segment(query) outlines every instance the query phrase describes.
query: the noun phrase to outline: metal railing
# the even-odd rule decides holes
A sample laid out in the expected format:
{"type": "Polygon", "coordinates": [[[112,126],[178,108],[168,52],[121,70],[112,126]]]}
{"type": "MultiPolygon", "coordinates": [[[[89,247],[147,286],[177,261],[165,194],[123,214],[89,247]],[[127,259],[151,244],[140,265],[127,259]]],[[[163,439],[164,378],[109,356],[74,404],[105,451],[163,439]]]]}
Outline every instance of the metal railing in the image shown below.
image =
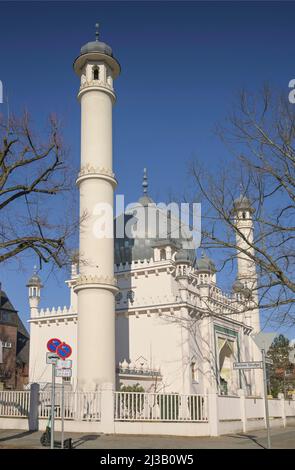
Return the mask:
{"type": "Polygon", "coordinates": [[[207,403],[207,397],[204,395],[186,395],[172,394],[152,393],[130,392],[115,392],[115,421],[154,421],[177,422],[208,422],[207,403]]]}

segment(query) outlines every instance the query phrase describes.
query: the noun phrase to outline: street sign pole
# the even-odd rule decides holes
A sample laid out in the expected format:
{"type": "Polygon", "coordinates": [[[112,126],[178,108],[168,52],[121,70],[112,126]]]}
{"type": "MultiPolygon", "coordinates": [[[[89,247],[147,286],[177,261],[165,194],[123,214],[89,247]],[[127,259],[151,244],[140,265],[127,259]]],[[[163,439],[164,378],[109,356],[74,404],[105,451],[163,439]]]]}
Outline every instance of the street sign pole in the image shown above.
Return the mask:
{"type": "Polygon", "coordinates": [[[51,338],[47,343],[47,350],[49,351],[46,356],[46,364],[52,364],[52,381],[51,404],[51,449],[54,449],[54,435],[55,413],[55,377],[62,377],[61,418],[61,426],[62,436],[61,447],[64,448],[64,382],[63,377],[72,377],[72,361],[68,359],[72,355],[72,350],[71,346],[57,338],[51,338]]]}
{"type": "Polygon", "coordinates": [[[64,380],[62,377],[62,395],[61,412],[62,416],[61,417],[61,446],[62,450],[64,447],[64,380]]]}
{"type": "MultiPolygon", "coordinates": [[[[255,343],[260,350],[262,355],[263,380],[264,394],[265,417],[267,430],[267,440],[268,448],[271,449],[271,436],[270,432],[269,413],[267,394],[267,385],[266,364],[267,360],[266,355],[273,341],[276,336],[276,333],[266,333],[260,332],[256,334],[251,335],[255,343]]],[[[270,360],[267,361],[270,363],[270,360]]]]}
{"type": "Polygon", "coordinates": [[[264,388],[264,399],[265,413],[267,432],[267,443],[268,449],[271,449],[271,438],[270,431],[269,412],[267,394],[267,382],[266,367],[265,354],[265,350],[263,349],[261,350],[262,354],[263,376],[264,388]]]}
{"type": "Polygon", "coordinates": [[[56,369],[55,363],[52,363],[52,385],[51,404],[51,449],[54,449],[54,428],[55,410],[55,367],[56,369]]]}

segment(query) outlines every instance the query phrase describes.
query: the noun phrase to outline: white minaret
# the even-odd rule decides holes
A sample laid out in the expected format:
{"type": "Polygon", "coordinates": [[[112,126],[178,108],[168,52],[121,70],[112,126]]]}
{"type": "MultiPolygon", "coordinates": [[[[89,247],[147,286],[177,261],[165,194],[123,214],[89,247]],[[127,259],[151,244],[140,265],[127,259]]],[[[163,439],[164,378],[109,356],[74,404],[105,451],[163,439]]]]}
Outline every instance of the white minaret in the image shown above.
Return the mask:
{"type": "MultiPolygon", "coordinates": [[[[237,228],[236,237],[236,242],[239,249],[237,255],[238,272],[237,277],[237,281],[234,285],[235,290],[244,293],[246,297],[251,296],[253,300],[254,304],[258,305],[257,280],[256,266],[251,256],[254,256],[255,252],[253,246],[254,228],[252,216],[255,210],[252,206],[248,198],[244,196],[240,196],[234,203],[234,208],[235,224],[237,228]]],[[[259,309],[258,308],[251,311],[249,315],[254,332],[260,331],[259,309]]]]}
{"type": "Polygon", "coordinates": [[[98,390],[103,383],[115,385],[115,306],[114,295],[117,290],[114,275],[113,205],[114,191],[116,183],[112,168],[112,108],[116,98],[112,82],[120,74],[120,65],[113,56],[111,47],[99,40],[98,25],[96,25],[96,40],[83,46],[80,54],[74,63],[74,70],[81,80],[78,98],[81,104],[81,169],[77,179],[80,195],[80,218],[79,273],[74,290],[78,296],[78,370],[77,385],[79,390],[98,390]],[[100,229],[105,228],[105,233],[97,233],[97,223],[103,219],[100,229]]]}
{"type": "Polygon", "coordinates": [[[43,286],[39,277],[37,274],[37,268],[35,265],[34,270],[34,274],[29,280],[27,284],[29,297],[30,315],[31,319],[38,316],[38,311],[41,295],[41,290],[43,286]]]}
{"type": "MultiPolygon", "coordinates": [[[[258,304],[257,279],[256,265],[251,257],[256,253],[253,247],[254,233],[253,214],[255,210],[247,197],[241,195],[234,203],[234,210],[235,224],[238,230],[236,233],[236,242],[239,249],[237,255],[237,261],[238,267],[237,280],[234,285],[234,290],[245,295],[245,300],[249,302],[251,309],[245,313],[245,320],[252,328],[252,333],[258,333],[260,330],[260,320],[258,304]]],[[[263,382],[262,371],[259,369],[254,369],[249,374],[252,387],[252,393],[262,396],[263,386],[263,382]]],[[[249,350],[250,356],[249,360],[261,361],[261,353],[252,339],[249,337],[249,350]]]]}

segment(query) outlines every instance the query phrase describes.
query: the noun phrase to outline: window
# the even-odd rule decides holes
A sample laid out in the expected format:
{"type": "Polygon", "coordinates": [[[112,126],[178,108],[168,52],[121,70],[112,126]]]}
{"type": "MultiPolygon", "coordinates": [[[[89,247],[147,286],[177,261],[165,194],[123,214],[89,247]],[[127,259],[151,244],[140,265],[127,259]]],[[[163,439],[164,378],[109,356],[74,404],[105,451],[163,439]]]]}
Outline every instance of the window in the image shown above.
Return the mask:
{"type": "Polygon", "coordinates": [[[161,249],[160,252],[160,258],[161,262],[162,260],[166,260],[166,251],[165,249],[161,249]]]}
{"type": "Polygon", "coordinates": [[[94,68],[93,71],[93,79],[95,80],[99,80],[99,70],[98,68],[94,68]]]}
{"type": "Polygon", "coordinates": [[[193,382],[197,382],[198,380],[198,371],[196,365],[196,364],[193,360],[191,363],[191,377],[193,382]]]}
{"type": "Polygon", "coordinates": [[[135,302],[134,301],[134,295],[135,297],[134,291],[130,290],[131,291],[128,291],[127,295],[127,299],[130,300],[131,303],[135,302]]]}
{"type": "Polygon", "coordinates": [[[120,302],[122,298],[122,293],[120,292],[118,292],[115,297],[116,302],[120,302]]]}
{"type": "Polygon", "coordinates": [[[246,219],[246,212],[243,212],[242,214],[242,218],[245,219],[246,219]]]}

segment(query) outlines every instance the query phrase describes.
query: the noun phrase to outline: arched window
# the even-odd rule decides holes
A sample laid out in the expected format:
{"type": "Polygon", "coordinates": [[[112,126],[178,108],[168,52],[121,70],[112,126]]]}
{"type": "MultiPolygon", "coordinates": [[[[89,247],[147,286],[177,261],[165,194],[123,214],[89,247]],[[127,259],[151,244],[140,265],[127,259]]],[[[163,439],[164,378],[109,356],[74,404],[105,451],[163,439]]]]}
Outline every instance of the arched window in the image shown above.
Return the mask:
{"type": "Polygon", "coordinates": [[[93,79],[95,80],[99,80],[99,70],[97,67],[93,69],[93,79]]]}
{"type": "Polygon", "coordinates": [[[115,297],[116,302],[120,302],[123,296],[122,297],[122,292],[118,292],[115,297]]]}
{"type": "Polygon", "coordinates": [[[160,258],[161,262],[162,260],[166,260],[166,251],[165,249],[161,249],[160,252],[160,258]]]}
{"type": "Polygon", "coordinates": [[[191,363],[191,377],[193,382],[198,382],[198,370],[196,364],[195,360],[194,362],[193,360],[191,363]]]}
{"type": "Polygon", "coordinates": [[[130,290],[127,292],[127,299],[132,303],[134,302],[134,298],[135,296],[134,291],[130,290]]]}
{"type": "Polygon", "coordinates": [[[246,212],[243,212],[242,214],[242,218],[245,219],[246,219],[246,212]]]}

